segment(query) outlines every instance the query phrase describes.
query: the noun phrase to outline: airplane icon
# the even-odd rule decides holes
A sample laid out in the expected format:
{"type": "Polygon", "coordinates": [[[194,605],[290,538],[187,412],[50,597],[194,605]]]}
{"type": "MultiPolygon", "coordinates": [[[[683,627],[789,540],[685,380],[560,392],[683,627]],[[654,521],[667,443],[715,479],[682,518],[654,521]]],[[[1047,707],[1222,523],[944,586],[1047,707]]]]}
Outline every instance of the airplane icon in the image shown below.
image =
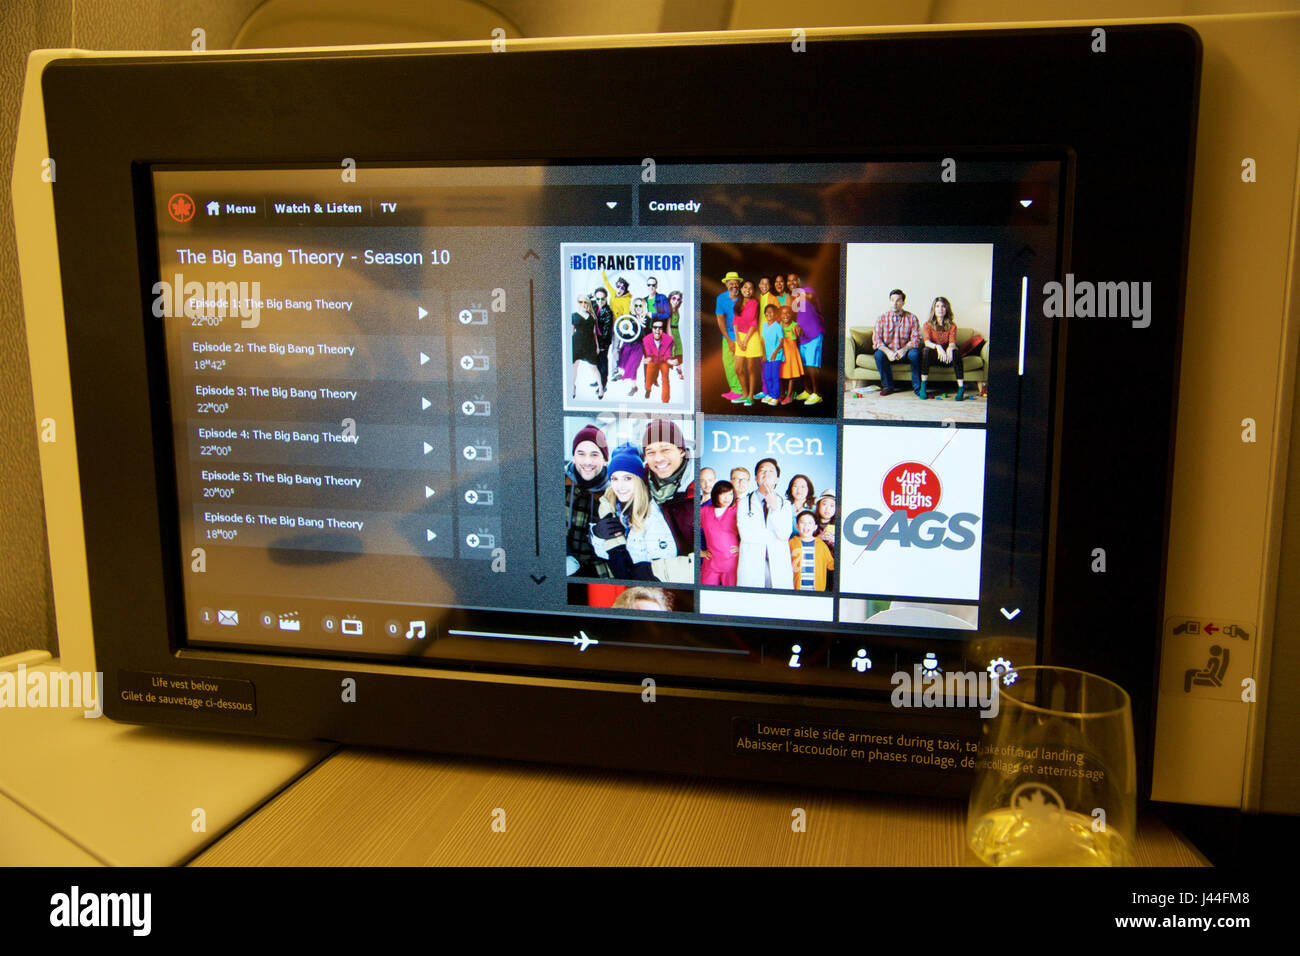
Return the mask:
{"type": "Polygon", "coordinates": [[[584,631],[580,631],[578,635],[574,636],[572,639],[573,644],[579,647],[580,652],[585,651],[588,646],[599,644],[600,642],[587,636],[584,631]]]}

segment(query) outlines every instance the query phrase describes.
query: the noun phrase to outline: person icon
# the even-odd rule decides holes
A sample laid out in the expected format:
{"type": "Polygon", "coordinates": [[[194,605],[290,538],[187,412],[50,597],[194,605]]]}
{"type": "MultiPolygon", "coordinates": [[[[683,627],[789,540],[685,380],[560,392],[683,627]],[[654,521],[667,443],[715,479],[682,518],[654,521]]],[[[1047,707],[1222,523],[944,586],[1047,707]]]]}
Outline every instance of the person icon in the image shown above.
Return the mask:
{"type": "Polygon", "coordinates": [[[1193,684],[1201,686],[1221,687],[1226,674],[1230,655],[1227,650],[1216,644],[1211,646],[1209,659],[1205,668],[1201,669],[1188,669],[1185,673],[1184,691],[1189,694],[1193,684]]]}
{"type": "Polygon", "coordinates": [[[861,674],[872,667],[872,662],[867,655],[866,648],[860,648],[851,662],[851,666],[861,674]]]}

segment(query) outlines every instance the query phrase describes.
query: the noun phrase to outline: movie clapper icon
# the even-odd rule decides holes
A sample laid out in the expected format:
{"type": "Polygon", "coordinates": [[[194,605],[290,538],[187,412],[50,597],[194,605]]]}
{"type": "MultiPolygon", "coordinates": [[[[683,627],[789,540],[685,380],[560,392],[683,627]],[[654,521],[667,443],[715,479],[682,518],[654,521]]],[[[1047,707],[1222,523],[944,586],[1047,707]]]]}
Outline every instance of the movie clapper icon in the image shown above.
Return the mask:
{"type": "Polygon", "coordinates": [[[364,633],[364,625],[362,621],[354,616],[349,615],[344,617],[340,621],[340,633],[345,636],[362,636],[364,633]]]}
{"type": "Polygon", "coordinates": [[[853,668],[861,674],[872,668],[872,662],[868,656],[865,648],[860,648],[850,663],[853,668]]]}
{"type": "Polygon", "coordinates": [[[278,628],[282,631],[301,631],[301,625],[299,612],[294,611],[280,613],[278,616],[278,628]]]}
{"type": "Polygon", "coordinates": [[[468,308],[461,309],[458,314],[458,319],[461,325],[488,325],[488,311],[483,307],[482,303],[475,302],[471,302],[468,308]]]}
{"type": "Polygon", "coordinates": [[[490,416],[491,406],[490,401],[479,399],[473,399],[462,402],[461,409],[464,415],[469,416],[490,416]]]}
{"type": "Polygon", "coordinates": [[[465,354],[460,359],[460,367],[466,371],[488,371],[490,367],[489,357],[485,354],[465,354]]]}
{"type": "Polygon", "coordinates": [[[492,449],[490,445],[466,445],[463,450],[463,457],[468,461],[492,461],[492,449]]]}
{"type": "Polygon", "coordinates": [[[481,531],[477,533],[472,532],[467,535],[465,540],[468,547],[478,549],[478,548],[491,549],[495,547],[495,537],[490,533],[481,531]]]}
{"type": "Polygon", "coordinates": [[[414,620],[409,622],[408,628],[404,635],[407,640],[416,639],[423,639],[426,635],[426,623],[422,620],[414,620]]]}
{"type": "Polygon", "coordinates": [[[491,490],[481,489],[468,489],[464,494],[464,499],[467,504],[471,504],[492,505],[494,500],[494,494],[491,490]]]}

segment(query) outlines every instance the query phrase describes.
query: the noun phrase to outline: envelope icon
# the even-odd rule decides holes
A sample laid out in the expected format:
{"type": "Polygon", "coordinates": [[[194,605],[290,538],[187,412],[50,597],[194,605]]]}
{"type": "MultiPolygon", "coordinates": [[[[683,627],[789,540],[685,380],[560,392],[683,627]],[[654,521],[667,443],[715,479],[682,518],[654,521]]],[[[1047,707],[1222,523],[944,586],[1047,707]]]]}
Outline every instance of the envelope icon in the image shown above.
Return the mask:
{"type": "Polygon", "coordinates": [[[238,611],[234,610],[230,610],[218,609],[217,622],[219,625],[230,626],[238,625],[239,621],[238,611]]]}

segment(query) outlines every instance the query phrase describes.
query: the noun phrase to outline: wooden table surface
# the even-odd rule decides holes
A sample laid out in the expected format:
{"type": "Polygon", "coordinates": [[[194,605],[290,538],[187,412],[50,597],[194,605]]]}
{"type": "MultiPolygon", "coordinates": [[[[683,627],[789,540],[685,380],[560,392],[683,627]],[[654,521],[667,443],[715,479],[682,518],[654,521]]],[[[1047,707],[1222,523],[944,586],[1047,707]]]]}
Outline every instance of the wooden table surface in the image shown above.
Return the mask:
{"type": "MultiPolygon", "coordinates": [[[[344,747],[310,770],[192,861],[197,866],[659,865],[860,866],[958,866],[968,862],[964,844],[966,804],[961,801],[611,772],[344,747]],[[792,829],[796,808],[804,810],[805,832],[792,829]]],[[[1204,866],[1208,863],[1194,848],[1149,812],[1140,819],[1135,853],[1137,866],[1204,866]]]]}

